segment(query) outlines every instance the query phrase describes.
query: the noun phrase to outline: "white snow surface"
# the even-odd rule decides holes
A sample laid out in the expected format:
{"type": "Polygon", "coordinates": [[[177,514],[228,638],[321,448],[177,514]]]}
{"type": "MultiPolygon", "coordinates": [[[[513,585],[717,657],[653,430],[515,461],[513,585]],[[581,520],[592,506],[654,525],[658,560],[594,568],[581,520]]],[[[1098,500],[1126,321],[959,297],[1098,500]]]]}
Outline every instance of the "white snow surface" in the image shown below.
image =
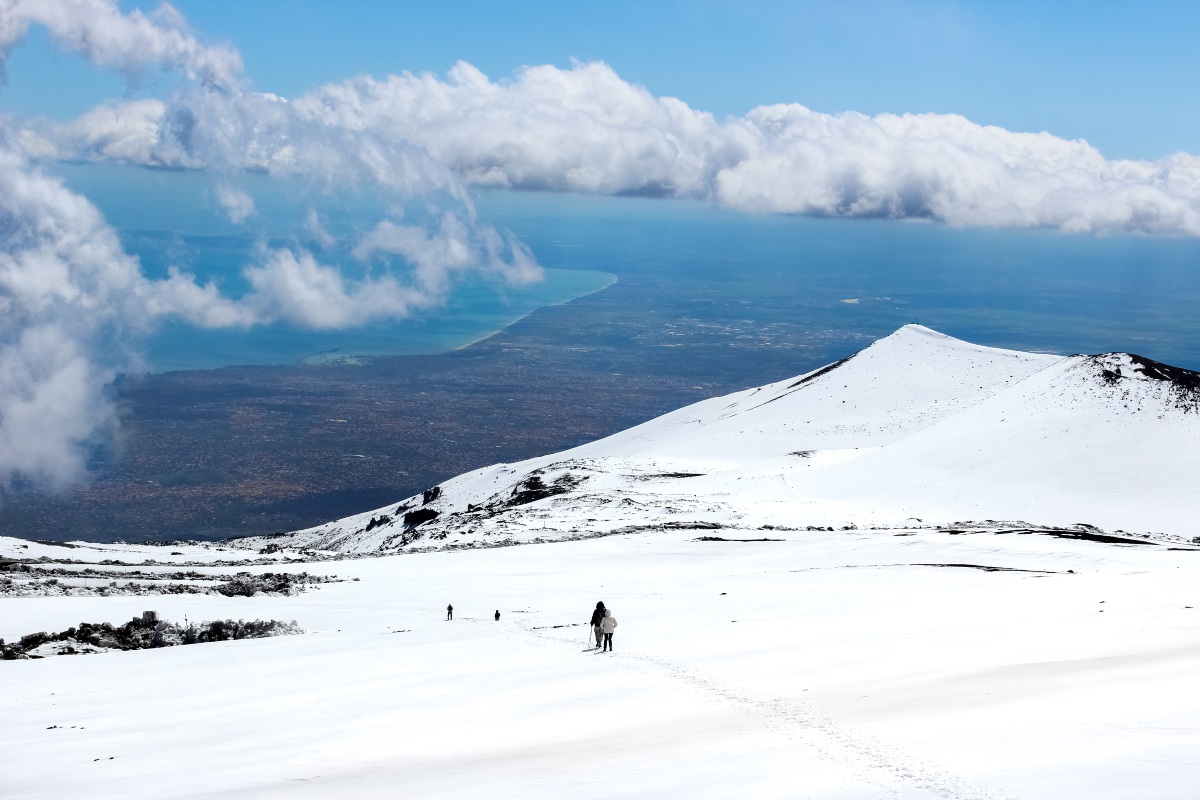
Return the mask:
{"type": "MultiPolygon", "coordinates": [[[[974,528],[959,534],[928,530],[771,532],[772,541],[701,541],[694,531],[669,530],[536,545],[408,554],[247,569],[324,571],[343,578],[295,596],[0,597],[0,635],[10,642],[23,634],[100,621],[119,623],[152,608],[164,619],[295,619],[308,633],[295,636],[0,663],[0,795],[9,798],[405,797],[418,798],[692,797],[1115,799],[1194,800],[1200,781],[1200,645],[1200,551],[1151,542],[1125,545],[974,528]],[[586,620],[600,598],[619,620],[611,655],[586,649],[586,620]]],[[[763,531],[722,530],[727,538],[761,538],[763,531]]],[[[0,554],[12,558],[21,543],[0,538],[0,554]]]]}
{"type": "Polygon", "coordinates": [[[831,369],[701,403],[569,452],[468,473],[404,503],[286,536],[210,544],[60,546],[0,537],[0,558],[38,569],[203,573],[305,571],[339,578],[293,595],[0,596],[0,638],[96,622],[122,623],[152,608],[163,620],[274,619],[299,623],[302,635],[0,663],[0,797],[13,798],[403,797],[408,798],[1028,798],[1032,800],[1196,800],[1200,778],[1200,573],[1197,400],[1188,374],[1123,354],[1061,358],[976,347],[911,325],[831,369]],[[619,621],[611,655],[589,650],[586,619],[601,598],[619,621]],[[404,513],[438,517],[405,526],[404,513]]]}

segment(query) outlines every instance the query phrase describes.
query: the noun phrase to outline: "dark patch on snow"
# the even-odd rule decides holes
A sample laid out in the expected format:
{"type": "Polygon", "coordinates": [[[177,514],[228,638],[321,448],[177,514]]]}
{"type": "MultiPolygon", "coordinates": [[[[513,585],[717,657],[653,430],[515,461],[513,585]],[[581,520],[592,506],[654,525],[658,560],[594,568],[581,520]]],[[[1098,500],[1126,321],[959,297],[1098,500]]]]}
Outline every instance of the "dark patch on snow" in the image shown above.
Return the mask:
{"type": "MultiPolygon", "coordinates": [[[[292,535],[288,532],[275,532],[273,533],[256,535],[255,537],[230,537],[225,539],[219,540],[222,543],[227,543],[236,542],[242,539],[254,538],[257,539],[268,539],[279,538],[292,535]]],[[[183,553],[172,553],[172,555],[183,555],[183,553]]],[[[155,544],[152,542],[147,542],[144,544],[155,544]]]]}
{"type": "Polygon", "coordinates": [[[823,376],[842,366],[855,357],[855,353],[818,370],[800,379],[786,388],[793,389],[823,376]]]}
{"type": "Polygon", "coordinates": [[[239,596],[251,597],[259,593],[293,595],[304,591],[314,584],[334,581],[337,577],[286,572],[256,574],[244,571],[232,575],[225,573],[202,573],[194,570],[165,572],[134,570],[113,571],[89,567],[79,570],[45,566],[37,563],[17,563],[0,569],[0,596],[84,596],[177,595],[181,594],[239,596]]]}
{"type": "Polygon", "coordinates": [[[1134,370],[1144,378],[1166,383],[1174,397],[1176,407],[1186,412],[1200,412],[1200,373],[1160,362],[1135,354],[1122,354],[1117,353],[1086,357],[1100,369],[1100,375],[1106,384],[1116,385],[1121,381],[1135,377],[1122,373],[1120,365],[1109,366],[1113,357],[1125,356],[1132,364],[1134,370]]]}
{"type": "Polygon", "coordinates": [[[781,539],[760,538],[756,539],[736,538],[726,538],[715,536],[703,536],[692,540],[702,542],[781,542],[787,540],[781,539]]]}
{"type": "Polygon", "coordinates": [[[706,473],[680,472],[667,472],[663,473],[659,473],[639,475],[633,476],[634,480],[645,481],[656,479],[681,479],[704,476],[706,473]]]}
{"type": "Polygon", "coordinates": [[[55,547],[59,547],[71,549],[76,549],[78,545],[63,542],[59,542],[47,540],[37,540],[37,543],[44,545],[55,547]]]}
{"type": "MultiPolygon", "coordinates": [[[[495,517],[516,508],[547,498],[567,494],[587,478],[565,473],[548,485],[542,477],[543,471],[539,469],[531,473],[523,480],[515,485],[507,498],[479,504],[469,503],[465,511],[448,514],[449,518],[463,520],[467,523],[495,517]]],[[[451,530],[432,535],[433,539],[445,539],[451,530]]]]}
{"type": "Polygon", "coordinates": [[[1045,574],[1064,574],[1059,572],[1048,570],[1041,570],[1014,568],[988,565],[982,565],[963,563],[917,563],[912,566],[919,566],[949,568],[964,568],[975,569],[988,572],[1002,572],[1000,571],[1045,574]]]}
{"type": "Polygon", "coordinates": [[[1090,541],[1102,543],[1128,545],[1146,545],[1151,543],[1141,539],[1124,537],[1103,533],[1097,530],[1082,530],[1036,529],[1034,530],[1015,530],[1014,533],[1037,533],[1058,538],[1090,541]]]}
{"type": "Polygon", "coordinates": [[[416,541],[424,537],[424,532],[411,527],[405,527],[402,533],[389,536],[380,546],[381,551],[398,548],[406,547],[416,541]]]}
{"type": "Polygon", "coordinates": [[[308,584],[329,582],[329,578],[324,576],[310,575],[306,572],[298,573],[264,573],[256,575],[248,572],[240,572],[226,580],[216,588],[216,592],[227,597],[243,596],[251,597],[259,593],[293,594],[304,590],[308,584]]]}
{"type": "Polygon", "coordinates": [[[406,513],[403,518],[404,525],[407,527],[415,527],[435,519],[440,516],[439,512],[433,509],[425,508],[422,508],[406,513]]]}
{"type": "Polygon", "coordinates": [[[1152,379],[1167,381],[1177,386],[1196,392],[1200,392],[1200,373],[1149,359],[1136,354],[1129,354],[1129,358],[1137,367],[1142,374],[1152,379]]]}
{"type": "Polygon", "coordinates": [[[378,527],[389,524],[393,521],[393,518],[385,514],[377,518],[373,516],[368,523],[363,532],[368,532],[378,527]]]}
{"type": "Polygon", "coordinates": [[[783,391],[772,398],[753,408],[760,408],[783,398],[792,393],[804,385],[825,375],[842,366],[855,357],[858,353],[857,352],[840,360],[826,366],[806,376],[801,378],[794,383],[786,387],[783,391]]]}
{"type": "Polygon", "coordinates": [[[165,621],[158,621],[154,612],[149,612],[120,626],[114,626],[110,623],[84,623],[57,633],[40,632],[23,636],[18,642],[7,644],[0,638],[0,656],[4,661],[42,657],[26,655],[31,651],[47,643],[61,643],[57,655],[70,655],[96,652],[90,648],[118,649],[124,651],[201,643],[266,637],[302,633],[296,622],[287,623],[275,620],[264,621],[224,620],[207,621],[185,627],[165,621]]]}
{"type": "Polygon", "coordinates": [[[1045,535],[1059,538],[1092,541],[1101,543],[1125,545],[1160,546],[1178,542],[1178,537],[1172,537],[1161,534],[1148,534],[1130,533],[1120,530],[1108,532],[1088,523],[1079,523],[1065,527],[1035,525],[1025,521],[1007,521],[988,520],[980,522],[959,521],[946,528],[937,528],[941,532],[953,534],[957,533],[1003,535],[1045,535]]]}
{"type": "Polygon", "coordinates": [[[501,505],[508,508],[529,504],[549,497],[566,494],[584,480],[568,473],[561,476],[550,484],[546,484],[538,474],[532,474],[513,488],[510,498],[501,505]]]}
{"type": "Polygon", "coordinates": [[[442,490],[440,486],[433,486],[423,492],[422,497],[423,505],[427,505],[440,497],[442,493],[442,490]]]}

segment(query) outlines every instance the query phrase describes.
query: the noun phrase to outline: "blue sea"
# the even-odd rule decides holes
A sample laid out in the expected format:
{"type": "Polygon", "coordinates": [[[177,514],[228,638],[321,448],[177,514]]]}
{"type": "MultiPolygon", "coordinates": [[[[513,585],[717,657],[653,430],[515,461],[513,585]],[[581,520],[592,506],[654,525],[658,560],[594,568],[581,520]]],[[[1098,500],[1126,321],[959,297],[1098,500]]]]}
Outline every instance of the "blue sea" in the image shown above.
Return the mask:
{"type": "MultiPolygon", "coordinates": [[[[812,335],[849,330],[871,339],[912,321],[982,344],[1064,354],[1124,350],[1192,369],[1200,369],[1200,239],[1121,236],[1092,237],[1037,230],[959,230],[932,223],[748,215],[681,201],[485,191],[476,198],[482,220],[519,235],[546,269],[545,282],[517,289],[479,280],[459,285],[440,309],[413,319],[338,331],[313,332],[280,325],[245,331],[203,331],[179,323],[167,324],[146,345],[152,370],[203,369],[228,365],[310,363],[380,354],[430,354],[448,351],[493,334],[540,307],[562,303],[604,289],[614,281],[653,277],[653,296],[639,297],[629,313],[689,301],[692,316],[706,297],[736,311],[743,329],[768,333],[782,325],[800,325],[812,335]]],[[[169,265],[179,265],[235,295],[244,290],[240,272],[265,246],[305,246],[304,220],[312,196],[301,187],[250,175],[238,181],[253,196],[259,213],[242,226],[232,224],[217,211],[214,180],[203,174],[63,164],[55,170],[100,207],[149,276],[163,276],[169,265]]],[[[348,242],[375,224],[388,206],[388,198],[349,192],[322,198],[318,207],[327,230],[348,242]]],[[[321,255],[356,270],[347,253],[321,255]]]]}

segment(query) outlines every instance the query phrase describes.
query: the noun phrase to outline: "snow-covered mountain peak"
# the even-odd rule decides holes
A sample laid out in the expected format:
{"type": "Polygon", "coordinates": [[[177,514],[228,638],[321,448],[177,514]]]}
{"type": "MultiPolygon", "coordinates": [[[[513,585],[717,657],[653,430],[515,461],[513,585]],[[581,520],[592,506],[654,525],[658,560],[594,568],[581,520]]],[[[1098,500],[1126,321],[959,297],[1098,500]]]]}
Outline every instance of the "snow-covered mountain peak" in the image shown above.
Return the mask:
{"type": "Polygon", "coordinates": [[[649,457],[678,470],[704,471],[736,467],[759,459],[801,451],[878,447],[924,428],[1061,360],[1059,356],[1027,353],[973,345],[918,325],[909,325],[838,362],[793,378],[701,402],[560,455],[572,458],[649,457]]]}
{"type": "Polygon", "coordinates": [[[660,527],[796,527],[893,526],[917,519],[948,525],[958,520],[1021,519],[1048,525],[1087,524],[1109,529],[1193,535],[1200,504],[1193,486],[1200,471],[1200,375],[1129,354],[1060,357],[972,345],[918,325],[909,325],[842,360],[800,376],[691,405],[603,439],[561,453],[475,470],[395,505],[288,535],[288,545],[365,552],[567,538],[660,527]]]}

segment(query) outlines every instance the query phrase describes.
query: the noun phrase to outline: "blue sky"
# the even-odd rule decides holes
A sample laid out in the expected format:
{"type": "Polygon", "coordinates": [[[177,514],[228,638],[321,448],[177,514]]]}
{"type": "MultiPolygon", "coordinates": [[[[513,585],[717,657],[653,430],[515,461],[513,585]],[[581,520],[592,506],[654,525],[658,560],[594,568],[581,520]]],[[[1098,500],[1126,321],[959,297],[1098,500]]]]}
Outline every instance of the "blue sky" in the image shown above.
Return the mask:
{"type": "MultiPolygon", "coordinates": [[[[229,40],[241,53],[254,88],[293,97],[317,85],[363,73],[379,76],[403,71],[444,73],[459,59],[470,62],[496,81],[524,65],[552,64],[567,68],[573,59],[606,61],[626,80],[719,116],[741,115],[761,103],[798,102],[818,111],[958,113],[977,123],[1088,140],[1110,158],[1156,159],[1178,151],[1200,153],[1200,4],[1194,0],[1146,2],[918,2],[914,0],[817,2],[679,0],[599,3],[525,2],[396,3],[361,0],[337,3],[308,0],[182,0],[176,4],[202,40],[229,40]]],[[[37,28],[26,43],[12,54],[8,87],[0,96],[0,110],[63,116],[78,114],[105,98],[128,94],[121,77],[89,66],[77,55],[52,49],[37,28]]],[[[147,74],[142,93],[162,93],[162,79],[147,74]]],[[[122,3],[123,8],[153,9],[153,4],[122,3]]]]}

